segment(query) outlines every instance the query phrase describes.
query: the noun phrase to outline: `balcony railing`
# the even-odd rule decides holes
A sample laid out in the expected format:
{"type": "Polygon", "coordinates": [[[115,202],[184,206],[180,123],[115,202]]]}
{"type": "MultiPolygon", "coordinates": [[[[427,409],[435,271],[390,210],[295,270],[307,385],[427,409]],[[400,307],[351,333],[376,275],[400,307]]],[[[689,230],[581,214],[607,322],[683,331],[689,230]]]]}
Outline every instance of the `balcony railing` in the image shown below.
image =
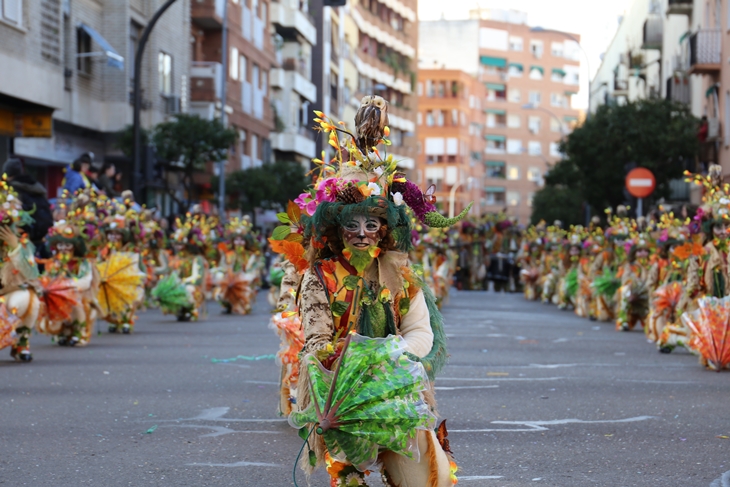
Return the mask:
{"type": "Polygon", "coordinates": [[[223,72],[221,63],[215,62],[192,62],[190,75],[191,79],[191,99],[194,101],[215,101],[221,98],[222,80],[223,72]]]}
{"type": "Polygon", "coordinates": [[[719,71],[721,67],[721,39],[722,33],[720,29],[704,29],[695,33],[690,36],[690,74],[711,74],[719,71]]]}
{"type": "Polygon", "coordinates": [[[686,105],[689,105],[691,101],[691,97],[690,82],[688,76],[676,75],[667,79],[666,93],[666,98],[686,105]]]}
{"type": "Polygon", "coordinates": [[[225,0],[193,0],[191,7],[191,17],[194,22],[204,28],[215,29],[221,28],[223,20],[225,0]]]}
{"type": "Polygon", "coordinates": [[[645,22],[643,28],[643,38],[642,49],[647,50],[662,50],[663,38],[664,17],[660,15],[651,15],[645,22]]]}

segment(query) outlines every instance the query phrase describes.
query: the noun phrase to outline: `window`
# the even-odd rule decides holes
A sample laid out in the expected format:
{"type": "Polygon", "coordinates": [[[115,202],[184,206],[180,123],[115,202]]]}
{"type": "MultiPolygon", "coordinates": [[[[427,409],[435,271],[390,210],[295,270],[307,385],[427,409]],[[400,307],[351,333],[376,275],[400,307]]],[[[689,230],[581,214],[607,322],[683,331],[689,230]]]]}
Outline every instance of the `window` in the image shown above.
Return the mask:
{"type": "Polygon", "coordinates": [[[159,52],[158,57],[159,90],[162,95],[171,95],[173,90],[172,81],[172,56],[164,52],[159,52]]]}
{"type": "Polygon", "coordinates": [[[239,58],[239,52],[236,47],[232,47],[231,50],[229,70],[229,75],[232,80],[238,80],[239,72],[239,64],[238,66],[239,58]]]}
{"type": "Polygon", "coordinates": [[[523,45],[523,39],[520,37],[515,37],[511,36],[509,39],[509,47],[510,51],[523,51],[524,46],[523,45]]]}
{"type": "Polygon", "coordinates": [[[0,0],[0,19],[18,26],[22,25],[22,0],[0,0]]]}
{"type": "Polygon", "coordinates": [[[538,156],[542,154],[542,150],[541,143],[538,141],[531,141],[529,142],[528,143],[528,153],[529,155],[538,156]]]}
{"type": "Polygon", "coordinates": [[[503,205],[505,201],[505,197],[504,188],[502,188],[491,190],[488,188],[486,192],[485,204],[492,206],[503,205]]]}
{"type": "Polygon", "coordinates": [[[560,69],[554,68],[552,71],[551,75],[551,79],[553,82],[564,83],[564,79],[566,72],[560,69]]]}
{"type": "Polygon", "coordinates": [[[241,159],[241,169],[243,170],[248,169],[251,165],[251,159],[248,154],[247,145],[247,134],[246,130],[239,130],[239,140],[241,159]]]}
{"type": "Polygon", "coordinates": [[[423,84],[422,82],[418,82],[417,87],[417,92],[418,96],[422,96],[423,94],[423,84]]]}
{"type": "Polygon", "coordinates": [[[520,202],[520,193],[516,191],[508,191],[507,194],[507,204],[512,207],[516,207],[519,206],[520,202]]]}
{"type": "Polygon", "coordinates": [[[530,167],[527,172],[527,179],[532,182],[540,182],[542,179],[542,174],[540,169],[535,167],[530,167]]]}
{"type": "Polygon", "coordinates": [[[505,152],[505,139],[500,137],[492,136],[486,136],[488,137],[487,141],[486,152],[490,154],[501,154],[505,152]]]}
{"type": "Polygon", "coordinates": [[[543,42],[539,40],[531,40],[530,43],[530,50],[534,57],[538,59],[542,57],[544,48],[543,46],[543,42]]]}
{"type": "Polygon", "coordinates": [[[550,130],[553,132],[562,132],[562,124],[557,120],[551,117],[550,122],[550,130]]]}
{"type": "Polygon", "coordinates": [[[268,90],[268,71],[262,70],[261,75],[261,92],[263,96],[267,96],[268,90]]]}
{"type": "Polygon", "coordinates": [[[533,206],[533,202],[535,193],[531,192],[529,194],[528,192],[527,198],[526,205],[531,208],[533,206]]]}
{"type": "Polygon", "coordinates": [[[459,111],[456,109],[452,109],[451,114],[451,126],[458,126],[459,124],[459,111]]]}
{"type": "Polygon", "coordinates": [[[436,112],[436,125],[441,127],[444,126],[445,120],[445,118],[444,111],[438,110],[434,112],[436,112]]]}
{"type": "Polygon", "coordinates": [[[557,157],[561,157],[562,155],[559,150],[559,143],[557,142],[551,142],[550,145],[550,156],[557,157]]]}
{"type": "Polygon", "coordinates": [[[422,113],[420,112],[418,112],[417,117],[417,125],[422,125],[423,121],[422,113]]]}
{"type": "Polygon", "coordinates": [[[242,83],[248,81],[247,76],[247,71],[248,63],[247,59],[245,55],[240,55],[239,58],[239,78],[242,83]]]}
{"type": "Polygon", "coordinates": [[[522,141],[517,139],[511,139],[507,140],[507,152],[510,154],[520,154],[523,152],[522,141]]]}
{"type": "Polygon", "coordinates": [[[551,93],[551,106],[556,107],[564,107],[565,103],[565,100],[564,96],[558,93],[551,93]]]}
{"type": "Polygon", "coordinates": [[[537,134],[540,132],[541,126],[541,118],[538,116],[530,116],[528,122],[528,127],[529,129],[532,134],[537,134]]]}
{"type": "Polygon", "coordinates": [[[543,79],[544,71],[542,67],[536,66],[531,66],[529,76],[530,79],[537,80],[541,80],[543,79]]]}
{"type": "Polygon", "coordinates": [[[253,163],[254,167],[258,166],[260,161],[259,156],[259,139],[258,135],[253,134],[251,137],[251,142],[250,146],[251,156],[253,163]]]}
{"type": "Polygon", "coordinates": [[[515,181],[520,179],[520,171],[518,167],[514,166],[509,166],[507,169],[506,178],[509,180],[515,181]]]}
{"type": "Polygon", "coordinates": [[[564,45],[561,41],[560,43],[556,42],[552,42],[551,45],[551,52],[552,56],[557,57],[564,57],[564,45]]]}
{"type": "Polygon", "coordinates": [[[516,103],[520,103],[521,101],[521,93],[519,89],[517,89],[513,88],[509,90],[508,96],[508,100],[511,102],[516,103]]]}
{"type": "MultiPolygon", "coordinates": [[[[82,73],[91,75],[92,59],[90,55],[92,52],[92,40],[88,33],[83,28],[77,28],[77,70],[82,73]]],[[[3,9],[4,7],[4,0],[2,0],[3,9]]]]}
{"type": "Polygon", "coordinates": [[[538,91],[530,91],[529,96],[529,103],[536,106],[540,104],[541,102],[541,93],[538,91]]]}
{"type": "Polygon", "coordinates": [[[431,80],[427,80],[426,83],[426,96],[429,97],[433,97],[435,96],[433,83],[431,80]]]}
{"type": "Polygon", "coordinates": [[[507,118],[507,124],[508,128],[520,128],[521,124],[521,117],[518,115],[509,115],[507,118]]]}
{"type": "Polygon", "coordinates": [[[509,66],[509,70],[508,72],[510,77],[522,77],[523,73],[523,67],[521,64],[515,63],[511,63],[509,66]]]}
{"type": "Polygon", "coordinates": [[[135,74],[134,69],[134,61],[138,44],[142,29],[140,25],[135,22],[130,22],[130,38],[128,46],[128,51],[126,64],[130,78],[130,86],[133,87],[135,74]]]}
{"type": "Polygon", "coordinates": [[[429,126],[429,127],[434,125],[434,115],[433,111],[427,111],[426,114],[426,125],[429,126]]]}
{"type": "Polygon", "coordinates": [[[506,178],[505,167],[505,163],[501,161],[487,161],[486,176],[487,178],[502,179],[506,178]]]}

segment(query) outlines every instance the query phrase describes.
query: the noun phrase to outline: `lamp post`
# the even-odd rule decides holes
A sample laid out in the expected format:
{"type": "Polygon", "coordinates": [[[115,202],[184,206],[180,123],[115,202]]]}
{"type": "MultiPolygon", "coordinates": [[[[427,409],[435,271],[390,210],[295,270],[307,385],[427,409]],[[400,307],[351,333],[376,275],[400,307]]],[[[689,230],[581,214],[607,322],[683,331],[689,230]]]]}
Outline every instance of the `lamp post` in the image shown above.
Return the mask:
{"type": "MultiPolygon", "coordinates": [[[[455,198],[457,189],[462,185],[461,180],[454,185],[452,187],[450,191],[449,200],[449,218],[453,218],[455,214],[455,198]]],[[[467,185],[469,189],[474,178],[470,175],[467,179],[467,185]]]]}
{"type": "Polygon", "coordinates": [[[584,55],[586,59],[586,66],[588,74],[587,81],[588,79],[588,107],[587,118],[590,118],[591,114],[591,82],[590,59],[587,53],[584,49],[580,42],[576,37],[569,33],[561,31],[550,29],[546,29],[542,27],[537,26],[530,29],[530,32],[541,33],[554,33],[562,35],[567,38],[575,42],[584,55]]]}
{"type": "Polygon", "coordinates": [[[521,109],[530,110],[537,110],[542,111],[550,115],[554,119],[558,122],[560,129],[561,137],[565,135],[563,124],[559,117],[551,111],[545,108],[536,105],[531,103],[522,105],[521,109]]]}

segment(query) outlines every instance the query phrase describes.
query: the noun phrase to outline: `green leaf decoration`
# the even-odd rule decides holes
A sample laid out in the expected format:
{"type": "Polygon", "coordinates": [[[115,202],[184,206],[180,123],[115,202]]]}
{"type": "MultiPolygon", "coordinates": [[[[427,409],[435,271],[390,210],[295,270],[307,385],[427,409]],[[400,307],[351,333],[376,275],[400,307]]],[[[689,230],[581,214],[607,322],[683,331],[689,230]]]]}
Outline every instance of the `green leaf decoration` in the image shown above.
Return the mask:
{"type": "Polygon", "coordinates": [[[331,311],[334,316],[339,317],[343,316],[349,307],[349,303],[344,301],[336,301],[331,304],[331,311]]]}
{"type": "Polygon", "coordinates": [[[409,311],[411,302],[409,297],[404,297],[400,299],[399,304],[399,312],[401,316],[405,315],[409,311]]]}
{"type": "Polygon", "coordinates": [[[288,225],[292,223],[290,219],[290,218],[286,212],[280,212],[282,213],[277,213],[277,218],[281,223],[286,224],[288,225]]]}
{"type": "Polygon", "coordinates": [[[291,228],[287,225],[281,225],[283,226],[278,226],[273,230],[271,239],[275,240],[284,240],[291,232],[291,228]]]}
{"type": "Polygon", "coordinates": [[[445,228],[453,225],[465,218],[473,205],[472,201],[460,214],[453,218],[447,218],[437,212],[430,212],[426,214],[424,218],[424,222],[430,227],[435,228],[445,228]]]}
{"type": "Polygon", "coordinates": [[[300,429],[299,428],[298,433],[299,437],[306,441],[308,439],[309,435],[309,431],[307,427],[304,427],[300,429]]]}
{"type": "Polygon", "coordinates": [[[356,290],[358,286],[361,279],[359,276],[354,276],[350,275],[352,276],[346,276],[343,280],[344,285],[347,290],[350,291],[356,290]]]}
{"type": "Polygon", "coordinates": [[[309,450],[308,459],[309,457],[309,463],[311,467],[315,467],[317,462],[317,457],[314,451],[313,450],[309,450]]]}
{"type": "Polygon", "coordinates": [[[343,253],[348,260],[348,261],[357,271],[360,275],[364,271],[367,266],[373,261],[373,257],[369,254],[369,249],[364,250],[360,250],[353,247],[347,246],[343,253]]]}

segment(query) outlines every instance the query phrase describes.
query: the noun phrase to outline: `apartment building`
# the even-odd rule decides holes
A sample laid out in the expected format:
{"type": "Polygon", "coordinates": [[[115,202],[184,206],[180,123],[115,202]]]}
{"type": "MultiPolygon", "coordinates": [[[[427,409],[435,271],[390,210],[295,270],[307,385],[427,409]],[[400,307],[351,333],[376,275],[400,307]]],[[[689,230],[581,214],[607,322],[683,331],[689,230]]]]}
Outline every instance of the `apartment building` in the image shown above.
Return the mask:
{"type": "Polygon", "coordinates": [[[577,35],[553,31],[531,29],[526,23],[526,16],[514,14],[498,16],[499,11],[475,10],[470,20],[420,22],[420,50],[425,53],[420,65],[422,69],[437,67],[456,69],[475,76],[487,91],[482,102],[485,146],[483,156],[484,176],[480,183],[484,192],[481,202],[482,211],[495,212],[503,209],[523,223],[529,222],[533,194],[541,187],[545,173],[561,156],[558,150],[560,141],[578,121],[579,112],[571,107],[571,99],[578,91],[581,68],[577,35]],[[450,55],[454,45],[459,45],[460,55],[450,55]]]}
{"type": "MultiPolygon", "coordinates": [[[[310,8],[314,15],[318,38],[315,50],[313,79],[318,88],[317,108],[351,124],[363,96],[373,94],[382,95],[389,103],[389,114],[392,146],[388,148],[405,171],[414,170],[417,151],[416,126],[417,98],[415,94],[416,72],[416,54],[418,38],[418,24],[416,20],[417,0],[351,0],[345,7],[324,7],[322,0],[313,0],[310,8]]],[[[326,149],[326,140],[318,139],[318,150],[326,149]]]]}
{"type": "MultiPolygon", "coordinates": [[[[272,100],[271,72],[277,65],[275,48],[270,30],[271,14],[276,13],[278,20],[281,10],[273,9],[270,0],[195,0],[192,5],[191,14],[194,45],[190,76],[192,85],[190,111],[206,118],[224,117],[227,125],[236,129],[239,135],[238,144],[230,150],[226,173],[258,166],[271,161],[273,157],[270,135],[276,127],[272,100]],[[225,60],[223,56],[224,48],[226,52],[225,60]]],[[[209,173],[198,176],[203,187],[208,186],[209,173]]],[[[211,172],[217,172],[217,167],[213,167],[211,172]]],[[[203,194],[204,198],[213,195],[203,194]]]]}
{"type": "MultiPolygon", "coordinates": [[[[97,163],[113,161],[124,176],[127,185],[131,182],[132,164],[115,146],[116,133],[132,122],[131,90],[134,73],[134,55],[141,33],[158,6],[142,0],[120,0],[104,5],[94,0],[76,0],[71,2],[56,0],[8,0],[0,11],[0,64],[3,68],[0,78],[0,161],[10,154],[22,156],[28,169],[46,186],[51,197],[55,197],[62,181],[65,167],[84,152],[93,152],[97,163]]],[[[190,0],[179,0],[164,15],[153,31],[146,46],[142,68],[143,109],[141,114],[142,126],[149,127],[164,120],[168,115],[187,110],[189,99],[188,69],[190,58],[190,46],[188,40],[190,0]]]]}
{"type": "Polygon", "coordinates": [[[485,173],[485,111],[486,87],[474,76],[462,71],[445,69],[419,69],[418,76],[419,112],[417,117],[419,146],[423,149],[417,158],[417,180],[424,187],[434,186],[437,203],[442,211],[458,214],[471,202],[475,203],[474,213],[479,214],[487,210],[483,184],[485,173]]]}

